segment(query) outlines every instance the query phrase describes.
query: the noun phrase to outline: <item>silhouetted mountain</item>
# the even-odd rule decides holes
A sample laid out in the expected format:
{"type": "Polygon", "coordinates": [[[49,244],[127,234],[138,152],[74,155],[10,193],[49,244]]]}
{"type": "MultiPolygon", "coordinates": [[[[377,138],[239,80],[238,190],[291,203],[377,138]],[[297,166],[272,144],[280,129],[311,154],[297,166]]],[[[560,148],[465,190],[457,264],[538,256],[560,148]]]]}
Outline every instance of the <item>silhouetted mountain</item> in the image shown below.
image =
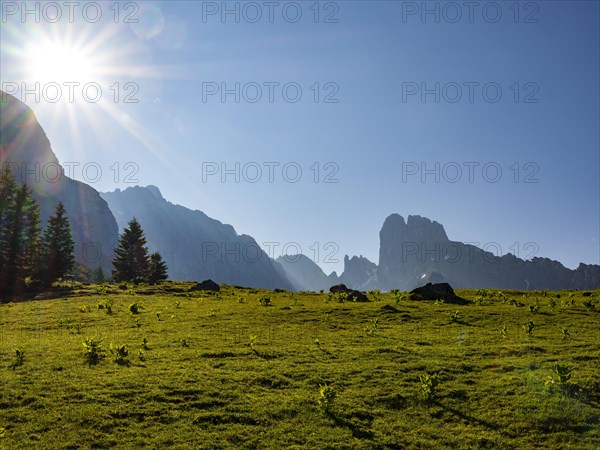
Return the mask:
{"type": "Polygon", "coordinates": [[[10,167],[18,181],[27,183],[40,206],[43,227],[59,202],[64,204],[71,224],[72,234],[75,245],[75,260],[92,268],[101,265],[108,271],[111,267],[114,245],[118,238],[118,226],[106,203],[95,189],[86,184],[66,177],[52,149],[50,142],[32,110],[15,97],[0,91],[0,170],[4,171],[10,167]]]}
{"type": "Polygon", "coordinates": [[[600,289],[600,266],[582,264],[575,270],[565,268],[561,263],[545,258],[535,258],[526,261],[509,253],[500,257],[471,245],[449,240],[442,225],[419,216],[409,216],[407,221],[397,214],[392,214],[386,219],[380,232],[380,257],[377,275],[380,288],[386,290],[397,288],[404,290],[410,290],[427,282],[448,282],[455,288],[541,289],[600,289]]]}
{"type": "Polygon", "coordinates": [[[271,259],[262,250],[252,237],[245,235],[238,235],[232,226],[220,222],[209,217],[201,211],[193,210],[169,202],[163,198],[158,188],[154,186],[142,187],[138,186],[101,194],[107,202],[117,221],[120,229],[124,229],[134,216],[144,229],[150,251],[159,251],[168,265],[170,278],[178,280],[198,280],[211,279],[219,283],[275,289],[279,288],[292,289],[290,283],[276,270],[271,259]]]}
{"type": "Polygon", "coordinates": [[[353,289],[364,291],[378,288],[379,284],[377,273],[377,265],[366,258],[362,256],[358,257],[354,255],[351,259],[346,255],[344,258],[344,270],[340,278],[340,282],[353,289]]]}
{"type": "Polygon", "coordinates": [[[318,291],[323,290],[327,291],[331,286],[339,283],[338,275],[334,272],[328,276],[324,272],[316,263],[305,255],[300,254],[298,255],[288,255],[278,257],[275,262],[281,274],[287,278],[295,291],[318,291]]]}

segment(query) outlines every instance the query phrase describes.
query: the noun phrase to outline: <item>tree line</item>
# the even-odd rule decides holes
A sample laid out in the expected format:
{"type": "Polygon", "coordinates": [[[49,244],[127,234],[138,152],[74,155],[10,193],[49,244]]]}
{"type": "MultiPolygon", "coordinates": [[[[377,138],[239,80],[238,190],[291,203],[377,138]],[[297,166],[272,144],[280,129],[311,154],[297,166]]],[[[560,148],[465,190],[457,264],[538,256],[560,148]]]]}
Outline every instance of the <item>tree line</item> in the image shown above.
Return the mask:
{"type": "MultiPolygon", "coordinates": [[[[42,230],[40,208],[27,184],[18,185],[15,177],[9,169],[0,175],[0,301],[5,301],[42,291],[77,269],[74,256],[74,244],[67,212],[62,202],[55,207],[54,214],[49,217],[46,227],[42,230]]],[[[113,262],[112,280],[120,282],[149,283],[159,283],[167,279],[167,267],[159,252],[149,254],[143,230],[136,219],[132,219],[120,237],[113,262]]],[[[105,278],[101,267],[94,271],[94,277],[99,282],[105,278]]]]}

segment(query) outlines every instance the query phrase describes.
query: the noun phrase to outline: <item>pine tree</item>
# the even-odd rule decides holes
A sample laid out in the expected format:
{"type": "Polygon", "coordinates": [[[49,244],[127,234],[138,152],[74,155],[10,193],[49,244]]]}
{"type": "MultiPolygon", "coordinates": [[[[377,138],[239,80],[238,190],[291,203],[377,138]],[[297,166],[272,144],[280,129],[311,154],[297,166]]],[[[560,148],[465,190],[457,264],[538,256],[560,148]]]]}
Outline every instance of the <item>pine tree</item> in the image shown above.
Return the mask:
{"type": "Polygon", "coordinates": [[[31,287],[37,287],[39,279],[41,258],[40,219],[39,206],[32,196],[32,192],[25,183],[17,188],[16,180],[8,168],[0,178],[0,299],[5,300],[21,295],[26,292],[26,281],[30,281],[31,287]]]}
{"type": "Polygon", "coordinates": [[[150,259],[148,277],[148,282],[151,284],[157,284],[167,280],[168,278],[168,271],[167,266],[159,252],[155,252],[150,255],[150,259]]]}
{"type": "Polygon", "coordinates": [[[71,236],[70,224],[63,204],[61,201],[56,207],[55,214],[48,219],[47,227],[44,233],[44,255],[46,284],[50,284],[56,280],[62,277],[72,270],[74,266],[74,243],[71,236]]]}
{"type": "Polygon", "coordinates": [[[138,283],[146,281],[148,272],[149,262],[148,251],[146,247],[146,238],[139,222],[134,217],[120,236],[118,246],[115,250],[115,257],[113,260],[113,280],[116,282],[124,281],[138,283]]]}
{"type": "Polygon", "coordinates": [[[13,261],[11,258],[11,250],[9,246],[11,232],[12,216],[14,213],[14,207],[17,189],[15,177],[8,167],[2,174],[0,178],[0,300],[9,300],[12,296],[12,279],[14,272],[13,261]]]}
{"type": "Polygon", "coordinates": [[[104,283],[106,280],[103,269],[100,265],[92,272],[91,282],[94,283],[104,283]]]}
{"type": "Polygon", "coordinates": [[[15,198],[15,194],[17,190],[17,183],[9,167],[0,177],[0,300],[8,299],[10,294],[9,289],[11,268],[10,267],[11,263],[8,252],[8,244],[11,218],[11,213],[15,198]]]}
{"type": "Polygon", "coordinates": [[[30,197],[29,202],[26,206],[23,218],[23,224],[25,236],[24,254],[25,260],[24,268],[28,283],[28,290],[40,290],[44,276],[44,266],[43,243],[41,235],[41,223],[39,206],[35,200],[30,197]]]}

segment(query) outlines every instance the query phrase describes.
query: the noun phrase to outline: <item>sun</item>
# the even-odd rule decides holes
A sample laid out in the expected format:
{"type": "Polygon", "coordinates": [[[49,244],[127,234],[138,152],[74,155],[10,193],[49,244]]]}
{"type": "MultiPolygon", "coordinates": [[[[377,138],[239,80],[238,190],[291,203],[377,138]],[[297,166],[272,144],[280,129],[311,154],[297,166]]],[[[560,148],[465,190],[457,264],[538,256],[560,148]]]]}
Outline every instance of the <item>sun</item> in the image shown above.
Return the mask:
{"type": "Polygon", "coordinates": [[[98,74],[93,59],[84,48],[79,48],[73,45],[65,43],[48,41],[30,44],[25,51],[26,67],[27,78],[35,82],[46,83],[54,82],[61,84],[67,82],[74,82],[83,83],[91,81],[96,81],[98,74]]]}

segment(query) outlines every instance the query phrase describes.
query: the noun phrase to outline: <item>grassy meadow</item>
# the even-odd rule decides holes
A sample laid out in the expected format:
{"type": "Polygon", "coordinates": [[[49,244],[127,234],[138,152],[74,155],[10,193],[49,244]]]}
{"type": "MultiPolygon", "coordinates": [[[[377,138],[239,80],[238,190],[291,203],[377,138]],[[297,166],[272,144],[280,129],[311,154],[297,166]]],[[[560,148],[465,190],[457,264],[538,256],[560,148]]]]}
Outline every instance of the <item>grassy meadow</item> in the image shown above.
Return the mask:
{"type": "Polygon", "coordinates": [[[369,293],[370,303],[353,303],[329,294],[276,292],[222,285],[221,293],[187,291],[193,284],[168,282],[158,286],[76,285],[56,298],[0,305],[0,448],[65,449],[92,448],[233,448],[395,449],[414,448],[549,448],[600,449],[600,292],[572,292],[456,291],[471,302],[467,305],[411,300],[403,293],[369,293]]]}

